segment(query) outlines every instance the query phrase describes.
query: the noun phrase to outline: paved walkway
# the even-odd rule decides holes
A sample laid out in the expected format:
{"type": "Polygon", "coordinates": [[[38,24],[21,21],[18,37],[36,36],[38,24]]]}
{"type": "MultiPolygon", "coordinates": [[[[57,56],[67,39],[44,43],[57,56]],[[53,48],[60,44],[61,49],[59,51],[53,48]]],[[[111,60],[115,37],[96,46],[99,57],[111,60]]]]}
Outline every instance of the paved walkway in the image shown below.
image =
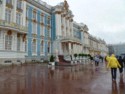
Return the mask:
{"type": "Polygon", "coordinates": [[[119,71],[116,72],[118,72],[117,77],[117,81],[112,83],[111,79],[110,70],[108,71],[106,70],[104,65],[102,64],[98,67],[100,68],[95,68],[95,66],[91,64],[87,64],[74,66],[64,66],[52,67],[44,66],[40,64],[30,64],[32,65],[27,65],[11,67],[0,69],[0,94],[125,94],[125,77],[122,79],[120,79],[119,75],[119,71]]]}

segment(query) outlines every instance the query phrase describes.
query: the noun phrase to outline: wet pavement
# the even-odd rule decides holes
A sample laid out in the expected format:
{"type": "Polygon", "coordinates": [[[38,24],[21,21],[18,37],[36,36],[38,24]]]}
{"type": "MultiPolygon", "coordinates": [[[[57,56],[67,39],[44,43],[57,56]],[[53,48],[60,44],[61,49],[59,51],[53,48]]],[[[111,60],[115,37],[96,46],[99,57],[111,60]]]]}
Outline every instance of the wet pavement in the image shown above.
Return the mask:
{"type": "Polygon", "coordinates": [[[93,65],[92,64],[88,64],[73,66],[64,66],[52,67],[40,64],[28,64],[30,65],[17,66],[13,66],[2,69],[0,69],[0,94],[125,94],[125,76],[122,80],[121,78],[120,80],[119,71],[116,72],[118,72],[117,76],[117,80],[116,82],[112,82],[111,79],[110,70],[107,70],[103,64],[102,64],[97,68],[93,65]]]}

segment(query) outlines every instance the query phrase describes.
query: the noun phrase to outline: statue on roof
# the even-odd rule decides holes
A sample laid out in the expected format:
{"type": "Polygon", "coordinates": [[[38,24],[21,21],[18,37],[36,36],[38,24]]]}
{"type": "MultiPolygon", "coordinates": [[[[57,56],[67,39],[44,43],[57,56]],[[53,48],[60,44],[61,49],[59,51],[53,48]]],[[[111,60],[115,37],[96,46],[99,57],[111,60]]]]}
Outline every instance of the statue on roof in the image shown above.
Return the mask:
{"type": "Polygon", "coordinates": [[[66,0],[64,0],[64,10],[68,11],[69,7],[69,6],[66,0]]]}

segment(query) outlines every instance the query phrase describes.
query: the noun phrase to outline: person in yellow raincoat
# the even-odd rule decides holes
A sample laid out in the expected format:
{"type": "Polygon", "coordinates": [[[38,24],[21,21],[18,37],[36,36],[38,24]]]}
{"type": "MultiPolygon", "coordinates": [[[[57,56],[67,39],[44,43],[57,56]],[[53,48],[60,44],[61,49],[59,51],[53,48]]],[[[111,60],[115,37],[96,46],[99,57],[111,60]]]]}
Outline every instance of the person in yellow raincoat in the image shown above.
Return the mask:
{"type": "Polygon", "coordinates": [[[106,67],[109,61],[110,57],[108,54],[105,58],[105,63],[106,67]]]}
{"type": "Polygon", "coordinates": [[[117,68],[121,67],[121,66],[118,61],[114,54],[113,53],[110,57],[109,62],[108,60],[107,68],[111,68],[111,73],[113,82],[114,81],[116,81],[117,72],[117,68]]]}

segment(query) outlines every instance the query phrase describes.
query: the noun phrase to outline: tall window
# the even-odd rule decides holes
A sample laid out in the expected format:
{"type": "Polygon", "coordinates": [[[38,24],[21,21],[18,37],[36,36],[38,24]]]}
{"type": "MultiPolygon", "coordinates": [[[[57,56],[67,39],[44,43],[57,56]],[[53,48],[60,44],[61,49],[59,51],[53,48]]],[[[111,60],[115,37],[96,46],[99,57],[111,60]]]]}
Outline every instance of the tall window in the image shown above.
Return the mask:
{"type": "Polygon", "coordinates": [[[16,18],[16,22],[19,26],[21,23],[21,14],[19,13],[17,13],[16,18]]]}
{"type": "Polygon", "coordinates": [[[50,42],[48,42],[48,53],[50,53],[50,42]]]}
{"type": "Polygon", "coordinates": [[[6,0],[7,5],[8,4],[12,4],[12,0],[6,0]]]}
{"type": "Polygon", "coordinates": [[[51,37],[51,33],[49,28],[48,31],[48,37],[51,37]]]}
{"type": "Polygon", "coordinates": [[[43,16],[41,16],[41,20],[40,20],[42,24],[43,22],[43,16]]]}
{"type": "Polygon", "coordinates": [[[6,8],[5,19],[9,24],[11,21],[11,10],[7,9],[6,8]]]}
{"type": "Polygon", "coordinates": [[[25,41],[25,52],[27,52],[27,41],[25,41]]]}
{"type": "Polygon", "coordinates": [[[17,38],[17,51],[20,51],[20,46],[21,42],[20,37],[19,35],[17,38]]]}
{"type": "Polygon", "coordinates": [[[50,18],[47,19],[47,24],[50,24],[50,18]]]}
{"type": "Polygon", "coordinates": [[[5,38],[5,50],[11,50],[12,48],[12,36],[10,35],[6,35],[5,38]]]}
{"type": "Polygon", "coordinates": [[[26,20],[26,27],[28,27],[28,20],[26,20]]]}
{"type": "Polygon", "coordinates": [[[33,27],[32,25],[33,29],[32,27],[33,32],[32,30],[33,34],[37,34],[37,23],[33,22],[33,27]]]}
{"type": "Polygon", "coordinates": [[[44,41],[42,39],[41,44],[41,53],[43,53],[44,45],[44,41]]]}
{"type": "Polygon", "coordinates": [[[26,17],[28,17],[28,12],[29,10],[27,6],[26,11],[26,17]]]}
{"type": "Polygon", "coordinates": [[[44,35],[44,26],[41,26],[41,30],[40,33],[43,37],[44,35]]]}
{"type": "Polygon", "coordinates": [[[45,14],[41,13],[41,23],[44,23],[44,15],[45,14]]]}
{"type": "Polygon", "coordinates": [[[36,20],[36,16],[37,18],[36,14],[36,13],[37,12],[33,11],[33,19],[36,20]]]}
{"type": "Polygon", "coordinates": [[[36,40],[34,39],[32,43],[32,49],[33,53],[36,53],[36,40]]]}

